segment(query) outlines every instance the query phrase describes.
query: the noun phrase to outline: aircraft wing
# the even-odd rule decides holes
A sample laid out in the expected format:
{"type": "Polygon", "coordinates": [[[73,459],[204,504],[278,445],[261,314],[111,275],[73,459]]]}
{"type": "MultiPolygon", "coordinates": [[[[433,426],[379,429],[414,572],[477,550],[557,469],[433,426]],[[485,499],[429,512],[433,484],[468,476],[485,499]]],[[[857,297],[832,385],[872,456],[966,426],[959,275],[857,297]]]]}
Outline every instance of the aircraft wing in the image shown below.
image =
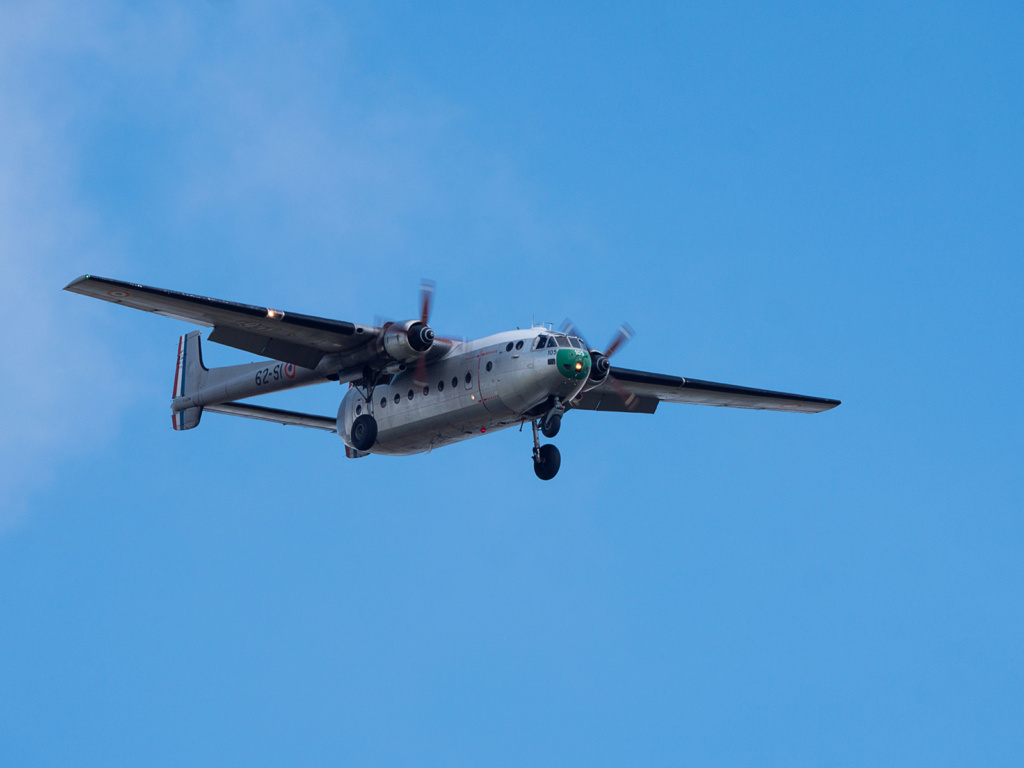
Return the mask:
{"type": "Polygon", "coordinates": [[[831,409],[841,404],[838,400],[759,389],[620,368],[612,367],[607,378],[602,384],[587,392],[572,402],[572,407],[590,410],[653,413],[660,402],[681,403],[802,413],[817,413],[831,409]]]}
{"type": "Polygon", "coordinates": [[[262,307],[220,300],[88,275],[84,275],[68,284],[65,290],[208,327],[214,327],[209,340],[256,354],[311,369],[315,368],[325,354],[351,352],[374,344],[381,332],[379,328],[262,307]]]}

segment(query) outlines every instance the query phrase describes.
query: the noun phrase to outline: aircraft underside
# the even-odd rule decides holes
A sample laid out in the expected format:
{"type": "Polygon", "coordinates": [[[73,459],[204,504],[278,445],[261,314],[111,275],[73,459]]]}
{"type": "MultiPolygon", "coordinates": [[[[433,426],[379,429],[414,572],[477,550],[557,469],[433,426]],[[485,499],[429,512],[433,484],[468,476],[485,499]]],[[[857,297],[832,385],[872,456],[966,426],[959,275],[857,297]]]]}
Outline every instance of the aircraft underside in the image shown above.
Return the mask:
{"type": "Polygon", "coordinates": [[[529,422],[533,440],[533,462],[536,475],[548,481],[559,471],[560,455],[556,446],[540,444],[540,434],[552,439],[559,431],[562,416],[570,410],[654,413],[659,403],[682,403],[816,414],[841,404],[835,400],[613,367],[609,360],[633,334],[624,324],[603,352],[590,346],[568,321],[558,333],[546,327],[533,327],[462,342],[436,336],[428,324],[434,289],[432,283],[423,282],[419,319],[371,326],[226,301],[86,275],[71,282],[65,290],[212,328],[208,340],[268,358],[249,364],[208,369],[203,363],[199,331],[192,331],[179,340],[171,407],[174,431],[197,428],[204,411],[336,432],[345,443],[347,456],[414,454],[529,422]],[[287,411],[244,402],[250,398],[297,387],[332,383],[349,385],[335,418],[287,411]]]}

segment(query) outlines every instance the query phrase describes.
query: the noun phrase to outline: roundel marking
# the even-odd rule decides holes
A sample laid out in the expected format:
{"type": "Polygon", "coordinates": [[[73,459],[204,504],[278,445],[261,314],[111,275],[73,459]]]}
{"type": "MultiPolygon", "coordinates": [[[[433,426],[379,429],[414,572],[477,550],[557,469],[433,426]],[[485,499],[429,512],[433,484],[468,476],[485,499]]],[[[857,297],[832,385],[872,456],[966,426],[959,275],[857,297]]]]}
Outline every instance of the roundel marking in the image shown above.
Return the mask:
{"type": "Polygon", "coordinates": [[[107,295],[116,298],[126,298],[131,295],[129,292],[121,290],[112,290],[107,292],[107,295]]]}
{"type": "Polygon", "coordinates": [[[295,365],[290,363],[285,365],[284,372],[286,377],[290,379],[295,379],[295,365]]]}

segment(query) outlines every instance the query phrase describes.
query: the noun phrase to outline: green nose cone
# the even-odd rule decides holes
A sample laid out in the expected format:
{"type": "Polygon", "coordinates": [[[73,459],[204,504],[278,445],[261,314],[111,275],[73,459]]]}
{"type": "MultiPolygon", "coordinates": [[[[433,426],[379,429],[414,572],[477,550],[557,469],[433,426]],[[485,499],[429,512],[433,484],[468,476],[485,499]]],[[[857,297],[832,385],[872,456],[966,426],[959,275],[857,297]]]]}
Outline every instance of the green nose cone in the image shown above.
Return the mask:
{"type": "Polygon", "coordinates": [[[589,376],[591,365],[591,360],[587,351],[572,348],[561,348],[557,350],[556,365],[560,374],[572,380],[584,380],[589,376]]]}

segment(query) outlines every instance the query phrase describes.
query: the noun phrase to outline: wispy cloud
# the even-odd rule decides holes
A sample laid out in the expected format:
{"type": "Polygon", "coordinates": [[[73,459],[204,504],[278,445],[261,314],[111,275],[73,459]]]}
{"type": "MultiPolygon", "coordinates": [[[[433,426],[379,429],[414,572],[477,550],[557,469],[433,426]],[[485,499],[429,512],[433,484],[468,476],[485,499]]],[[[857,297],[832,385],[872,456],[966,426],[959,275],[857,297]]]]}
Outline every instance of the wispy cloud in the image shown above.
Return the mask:
{"type": "Polygon", "coordinates": [[[551,255],[562,238],[579,235],[546,223],[506,156],[484,149],[468,134],[462,110],[442,97],[362,72],[350,58],[345,21],[330,4],[201,4],[185,8],[148,8],[119,2],[6,4],[0,35],[0,147],[0,301],[18,329],[4,343],[10,372],[0,380],[0,392],[8,412],[0,457],[0,527],[9,526],[32,492],[66,459],[109,440],[134,389],[131,336],[111,340],[110,310],[59,292],[68,279],[88,270],[191,290],[225,288],[225,298],[256,300],[272,282],[277,298],[302,294],[308,308],[327,303],[357,307],[359,289],[352,272],[385,259],[398,272],[362,274],[361,284],[400,275],[411,295],[422,262],[488,269],[478,255],[487,249],[516,248],[525,268],[551,255]]]}
{"type": "Polygon", "coordinates": [[[27,507],[27,494],[51,478],[62,459],[108,437],[116,423],[115,405],[132,387],[116,370],[112,348],[96,341],[99,320],[83,323],[83,314],[72,311],[58,290],[93,251],[107,245],[86,201],[75,193],[74,160],[77,149],[71,130],[75,115],[74,94],[65,94],[52,58],[54,50],[82,51],[90,44],[85,24],[70,10],[49,3],[5,7],[5,23],[0,34],[0,219],[0,302],[9,325],[4,340],[5,374],[0,380],[0,399],[4,404],[4,439],[0,443],[0,531],[15,525],[27,507]],[[98,401],[91,395],[97,391],[111,393],[98,401]]]}

